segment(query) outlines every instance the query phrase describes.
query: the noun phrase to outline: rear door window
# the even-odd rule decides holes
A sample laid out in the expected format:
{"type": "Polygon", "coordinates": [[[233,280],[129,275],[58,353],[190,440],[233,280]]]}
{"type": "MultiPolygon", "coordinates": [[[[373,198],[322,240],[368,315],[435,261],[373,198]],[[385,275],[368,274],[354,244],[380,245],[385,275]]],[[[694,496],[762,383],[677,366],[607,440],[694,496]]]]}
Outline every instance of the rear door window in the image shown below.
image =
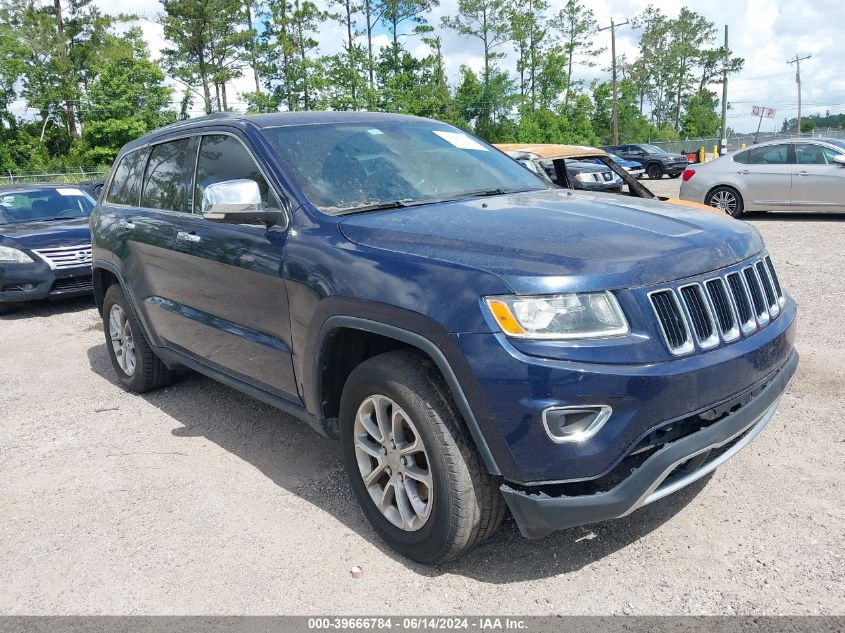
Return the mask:
{"type": "Polygon", "coordinates": [[[749,160],[749,151],[748,150],[737,153],[733,157],[733,162],[743,164],[748,164],[749,160]]]}
{"type": "Polygon", "coordinates": [[[765,164],[769,165],[788,164],[788,145],[784,144],[775,145],[753,148],[749,150],[749,164],[765,164]]]}
{"type": "Polygon", "coordinates": [[[245,179],[256,181],[262,194],[262,200],[266,206],[280,206],[275,200],[271,201],[270,187],[251,154],[237,138],[222,134],[210,134],[201,137],[196,169],[195,185],[193,195],[193,213],[201,213],[202,192],[208,185],[228,180],[245,179]]]}
{"type": "Polygon", "coordinates": [[[143,150],[137,150],[123,155],[115,171],[106,200],[110,204],[137,205],[138,203],[147,151],[143,150]]]}
{"type": "Polygon", "coordinates": [[[146,168],[143,193],[141,197],[141,207],[181,212],[188,212],[189,210],[185,184],[189,151],[189,139],[185,138],[160,144],[153,147],[146,168]]]}

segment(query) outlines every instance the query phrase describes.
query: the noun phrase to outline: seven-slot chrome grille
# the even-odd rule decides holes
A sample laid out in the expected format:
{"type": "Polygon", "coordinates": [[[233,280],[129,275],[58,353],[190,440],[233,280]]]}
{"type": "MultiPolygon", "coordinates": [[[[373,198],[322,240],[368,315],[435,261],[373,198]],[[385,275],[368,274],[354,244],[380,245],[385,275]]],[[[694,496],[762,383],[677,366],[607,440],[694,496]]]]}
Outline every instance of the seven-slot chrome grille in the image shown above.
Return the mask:
{"type": "Polygon", "coordinates": [[[664,339],[671,353],[675,355],[688,354],[697,348],[704,350],[747,336],[765,326],[779,315],[784,304],[784,294],[770,257],[766,255],[761,258],[754,259],[736,268],[707,279],[650,292],[649,297],[664,339]]]}
{"type": "Polygon", "coordinates": [[[90,266],[92,262],[92,248],[90,244],[34,250],[52,269],[63,269],[72,268],[89,265],[90,266]]]}

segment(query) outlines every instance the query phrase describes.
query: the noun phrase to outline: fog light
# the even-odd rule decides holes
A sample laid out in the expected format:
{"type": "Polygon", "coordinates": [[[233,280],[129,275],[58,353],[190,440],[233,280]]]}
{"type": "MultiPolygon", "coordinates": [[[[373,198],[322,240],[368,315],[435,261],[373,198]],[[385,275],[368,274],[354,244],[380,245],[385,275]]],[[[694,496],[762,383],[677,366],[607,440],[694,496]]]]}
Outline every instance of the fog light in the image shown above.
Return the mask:
{"type": "Polygon", "coordinates": [[[31,290],[35,288],[35,285],[30,283],[28,283],[23,285],[23,289],[29,291],[27,290],[31,290]]]}
{"type": "Polygon", "coordinates": [[[612,407],[605,405],[589,405],[585,406],[550,407],[542,412],[543,423],[547,433],[552,441],[558,443],[581,442],[589,439],[595,435],[607,421],[612,413],[612,407]]]}

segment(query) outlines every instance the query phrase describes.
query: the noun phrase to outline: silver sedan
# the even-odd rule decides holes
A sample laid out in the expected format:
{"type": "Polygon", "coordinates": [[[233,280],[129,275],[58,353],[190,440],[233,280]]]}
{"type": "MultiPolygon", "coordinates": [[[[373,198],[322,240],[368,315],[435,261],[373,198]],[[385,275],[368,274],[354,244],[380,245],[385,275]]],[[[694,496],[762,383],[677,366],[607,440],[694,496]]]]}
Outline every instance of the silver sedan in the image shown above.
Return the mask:
{"type": "Polygon", "coordinates": [[[684,172],[680,192],[680,199],[700,202],[718,208],[735,217],[746,211],[830,211],[845,212],[845,141],[828,139],[796,139],[762,143],[703,164],[692,165],[684,172]]]}

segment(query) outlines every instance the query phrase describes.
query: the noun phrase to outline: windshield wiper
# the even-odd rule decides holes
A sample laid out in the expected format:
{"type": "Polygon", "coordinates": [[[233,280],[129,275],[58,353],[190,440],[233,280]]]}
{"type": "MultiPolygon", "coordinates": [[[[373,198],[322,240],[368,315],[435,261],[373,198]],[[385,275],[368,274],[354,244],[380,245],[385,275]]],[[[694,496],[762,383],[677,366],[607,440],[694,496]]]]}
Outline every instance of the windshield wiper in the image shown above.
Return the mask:
{"type": "Polygon", "coordinates": [[[354,207],[337,212],[335,215],[341,216],[380,210],[386,210],[400,208],[404,208],[408,206],[413,202],[409,199],[399,200],[389,201],[354,207]]]}

